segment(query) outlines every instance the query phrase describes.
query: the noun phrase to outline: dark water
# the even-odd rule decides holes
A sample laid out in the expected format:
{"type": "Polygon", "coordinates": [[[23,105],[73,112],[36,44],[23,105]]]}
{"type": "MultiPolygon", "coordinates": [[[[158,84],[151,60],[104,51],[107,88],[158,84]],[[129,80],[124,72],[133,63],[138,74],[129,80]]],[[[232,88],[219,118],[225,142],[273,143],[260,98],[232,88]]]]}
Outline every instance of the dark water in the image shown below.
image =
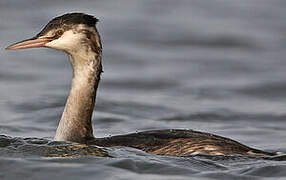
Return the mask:
{"type": "Polygon", "coordinates": [[[209,132],[232,138],[250,146],[265,150],[286,152],[286,70],[286,0],[214,0],[210,1],[192,0],[169,1],[165,0],[141,1],[126,0],[118,1],[76,1],[0,0],[0,27],[1,31],[0,58],[0,179],[83,179],[260,179],[265,178],[282,179],[286,178],[286,169],[285,156],[279,156],[272,159],[266,158],[259,159],[237,156],[224,157],[220,156],[167,157],[150,155],[135,149],[119,147],[106,149],[98,147],[52,142],[56,127],[60,118],[68,91],[72,72],[67,57],[64,53],[48,49],[33,49],[14,52],[3,50],[10,43],[30,37],[39,32],[44,25],[52,18],[63,13],[78,11],[96,15],[100,20],[98,27],[102,37],[104,49],[104,73],[98,96],[95,115],[93,119],[95,136],[101,137],[151,129],[176,128],[186,128],[209,132]]]}

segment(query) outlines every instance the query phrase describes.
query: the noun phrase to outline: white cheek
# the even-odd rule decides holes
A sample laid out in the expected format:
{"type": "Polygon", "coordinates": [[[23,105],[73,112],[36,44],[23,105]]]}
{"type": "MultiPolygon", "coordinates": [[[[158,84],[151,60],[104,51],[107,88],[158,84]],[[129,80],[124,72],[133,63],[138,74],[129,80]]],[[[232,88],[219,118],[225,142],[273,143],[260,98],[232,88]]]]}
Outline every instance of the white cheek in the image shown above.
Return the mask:
{"type": "Polygon", "coordinates": [[[82,35],[80,34],[76,34],[71,30],[65,32],[64,33],[61,37],[46,44],[45,46],[48,47],[60,50],[67,51],[75,51],[80,43],[82,38],[82,35]]]}

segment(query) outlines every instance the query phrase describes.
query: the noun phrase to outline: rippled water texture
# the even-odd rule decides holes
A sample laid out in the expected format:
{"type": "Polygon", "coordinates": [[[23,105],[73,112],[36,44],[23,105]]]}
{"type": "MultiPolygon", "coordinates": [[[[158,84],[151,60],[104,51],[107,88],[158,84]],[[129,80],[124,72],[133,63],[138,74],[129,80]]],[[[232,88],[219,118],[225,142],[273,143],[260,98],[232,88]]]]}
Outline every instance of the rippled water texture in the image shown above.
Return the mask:
{"type": "Polygon", "coordinates": [[[0,0],[0,26],[1,32],[0,59],[0,179],[135,179],[251,179],[260,179],[264,177],[286,178],[286,164],[284,155],[271,158],[251,158],[239,156],[210,156],[168,157],[151,155],[135,149],[121,147],[107,148],[53,142],[52,140],[68,94],[72,71],[66,54],[49,49],[35,49],[16,51],[5,51],[4,48],[11,43],[33,36],[53,17],[69,12],[79,11],[95,15],[100,19],[98,27],[102,37],[104,50],[103,62],[104,72],[98,95],[98,99],[93,120],[95,136],[101,137],[151,129],[180,128],[191,129],[208,132],[231,138],[253,147],[265,150],[286,152],[285,130],[286,124],[286,20],[286,0],[214,0],[210,1],[196,0],[148,0],[142,1],[126,0],[116,1],[72,0],[68,1],[52,0],[47,1],[29,0],[0,0]]]}

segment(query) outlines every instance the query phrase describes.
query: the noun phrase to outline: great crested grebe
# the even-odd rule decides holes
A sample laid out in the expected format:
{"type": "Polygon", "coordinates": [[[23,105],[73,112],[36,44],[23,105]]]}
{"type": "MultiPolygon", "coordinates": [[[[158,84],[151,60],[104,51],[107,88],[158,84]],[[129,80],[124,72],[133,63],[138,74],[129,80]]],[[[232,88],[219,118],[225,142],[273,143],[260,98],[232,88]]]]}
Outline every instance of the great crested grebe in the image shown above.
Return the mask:
{"type": "Polygon", "coordinates": [[[123,146],[137,148],[152,154],[163,155],[174,155],[179,156],[197,154],[222,155],[235,155],[233,154],[252,156],[267,156],[276,155],[276,153],[267,152],[248,147],[233,140],[212,134],[188,130],[156,130],[102,138],[94,138],[91,119],[95,103],[97,89],[102,71],[102,47],[99,33],[96,28],[97,18],[83,13],[69,13],[55,18],[48,23],[41,32],[34,37],[11,45],[5,49],[13,50],[40,47],[46,47],[64,51],[68,54],[73,68],[73,76],[71,90],[64,109],[54,140],[57,141],[68,141],[88,144],[92,144],[106,147],[117,146],[123,146]]]}

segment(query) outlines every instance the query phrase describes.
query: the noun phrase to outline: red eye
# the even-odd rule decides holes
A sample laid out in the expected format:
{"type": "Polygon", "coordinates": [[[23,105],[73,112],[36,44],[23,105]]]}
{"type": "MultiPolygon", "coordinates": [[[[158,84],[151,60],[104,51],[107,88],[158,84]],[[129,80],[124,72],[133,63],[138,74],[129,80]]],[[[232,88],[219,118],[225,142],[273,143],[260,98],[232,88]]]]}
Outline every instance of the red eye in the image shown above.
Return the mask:
{"type": "Polygon", "coordinates": [[[59,37],[63,34],[63,30],[60,30],[56,31],[55,35],[57,36],[55,37],[59,37]]]}

